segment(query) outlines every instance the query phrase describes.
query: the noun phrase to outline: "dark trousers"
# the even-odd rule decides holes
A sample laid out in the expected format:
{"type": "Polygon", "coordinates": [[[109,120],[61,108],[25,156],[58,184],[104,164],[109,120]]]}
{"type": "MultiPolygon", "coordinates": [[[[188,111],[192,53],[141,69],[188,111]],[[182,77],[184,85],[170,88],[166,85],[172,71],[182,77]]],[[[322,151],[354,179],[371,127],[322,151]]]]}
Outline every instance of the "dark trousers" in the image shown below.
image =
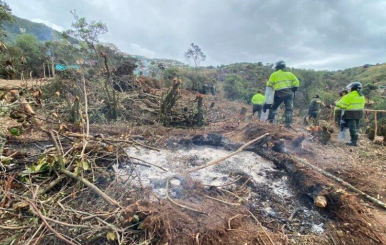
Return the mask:
{"type": "Polygon", "coordinates": [[[262,108],[263,110],[262,105],[253,105],[253,115],[254,115],[256,111],[258,113],[258,117],[259,119],[261,118],[262,108]]]}
{"type": "Polygon", "coordinates": [[[317,118],[319,111],[309,111],[309,116],[315,119],[317,118]]]}
{"type": "Polygon", "coordinates": [[[359,134],[359,119],[345,119],[344,121],[346,122],[349,128],[351,138],[351,142],[353,143],[357,143],[358,138],[359,134]]]}
{"type": "Polygon", "coordinates": [[[285,123],[287,124],[291,124],[292,122],[293,106],[293,102],[294,96],[292,93],[291,95],[283,96],[279,96],[281,97],[276,96],[274,97],[274,101],[272,106],[269,112],[268,120],[272,123],[275,118],[275,117],[277,114],[277,110],[280,105],[284,102],[285,108],[285,123]]]}

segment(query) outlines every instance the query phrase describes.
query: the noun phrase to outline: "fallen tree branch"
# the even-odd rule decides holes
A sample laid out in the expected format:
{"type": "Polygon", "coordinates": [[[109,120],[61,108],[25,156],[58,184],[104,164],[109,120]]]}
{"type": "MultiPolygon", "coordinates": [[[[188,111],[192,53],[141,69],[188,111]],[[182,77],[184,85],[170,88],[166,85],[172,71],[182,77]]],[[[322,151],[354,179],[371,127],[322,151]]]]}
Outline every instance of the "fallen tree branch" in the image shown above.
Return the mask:
{"type": "Polygon", "coordinates": [[[72,224],[64,222],[57,220],[44,216],[43,216],[47,221],[51,221],[52,222],[60,225],[65,226],[76,228],[97,228],[94,226],[82,225],[72,224]]]}
{"type": "Polygon", "coordinates": [[[59,238],[61,240],[69,244],[74,245],[79,245],[79,242],[78,244],[71,241],[70,241],[60,234],[54,229],[50,226],[48,222],[34,203],[28,200],[27,201],[35,212],[40,218],[48,229],[55,234],[55,236],[59,238]]]}
{"type": "Polygon", "coordinates": [[[153,166],[158,168],[166,172],[168,172],[168,170],[158,165],[151,163],[147,161],[145,161],[141,159],[129,156],[130,155],[126,155],[131,159],[133,159],[138,160],[146,164],[134,163],[135,164],[142,165],[146,166],[147,164],[149,167],[153,166]]]}
{"type": "Polygon", "coordinates": [[[245,149],[245,148],[262,139],[268,136],[270,134],[268,133],[265,134],[253,140],[248,142],[239,148],[234,152],[230,154],[216,160],[214,160],[208,163],[198,167],[192,169],[187,171],[185,174],[189,174],[200,170],[217,164],[222,162],[227,159],[239,153],[245,149]]]}
{"type": "Polygon", "coordinates": [[[63,168],[58,171],[76,180],[81,182],[92,190],[103,199],[108,203],[111,205],[118,206],[116,207],[121,207],[119,203],[115,200],[110,197],[101,190],[96,186],[90,182],[86,179],[71,172],[66,169],[63,168]]]}
{"type": "Polygon", "coordinates": [[[375,198],[369,195],[353,186],[349,183],[340,178],[333,175],[313,165],[305,160],[301,159],[297,157],[294,157],[296,160],[305,165],[311,168],[321,174],[336,181],[341,184],[345,187],[354,192],[365,197],[367,199],[373,203],[385,209],[386,209],[386,204],[375,198]]]}
{"type": "Polygon", "coordinates": [[[153,166],[158,168],[166,172],[168,172],[168,170],[162,167],[157,165],[143,160],[138,158],[132,157],[127,153],[123,147],[120,147],[123,151],[133,164],[142,165],[142,166],[151,167],[153,166]],[[146,164],[137,163],[134,163],[130,160],[133,159],[141,161],[146,164]]]}
{"type": "Polygon", "coordinates": [[[104,227],[92,225],[82,225],[72,224],[65,222],[64,222],[50,218],[46,216],[43,217],[48,221],[50,221],[57,224],[64,226],[76,228],[82,228],[86,229],[88,228],[104,230],[111,230],[111,227],[104,227]]]}
{"type": "Polygon", "coordinates": [[[246,215],[238,214],[228,219],[228,230],[235,230],[231,228],[231,221],[236,218],[240,216],[244,217],[248,215],[246,215]]]}
{"type": "Polygon", "coordinates": [[[42,189],[39,190],[38,195],[39,196],[45,194],[52,189],[58,185],[62,180],[66,178],[66,176],[65,175],[61,175],[59,176],[49,184],[46,188],[42,189]]]}
{"type": "Polygon", "coordinates": [[[0,228],[6,230],[21,230],[29,228],[31,228],[31,226],[4,226],[0,225],[0,228]]]}
{"type": "Polygon", "coordinates": [[[65,169],[62,155],[58,144],[52,131],[48,131],[48,133],[54,143],[58,156],[60,167],[61,167],[59,171],[61,173],[76,180],[81,182],[92,190],[103,199],[110,204],[116,206],[121,207],[119,203],[115,200],[110,197],[97,187],[86,179],[73,173],[66,169],[65,169]]]}

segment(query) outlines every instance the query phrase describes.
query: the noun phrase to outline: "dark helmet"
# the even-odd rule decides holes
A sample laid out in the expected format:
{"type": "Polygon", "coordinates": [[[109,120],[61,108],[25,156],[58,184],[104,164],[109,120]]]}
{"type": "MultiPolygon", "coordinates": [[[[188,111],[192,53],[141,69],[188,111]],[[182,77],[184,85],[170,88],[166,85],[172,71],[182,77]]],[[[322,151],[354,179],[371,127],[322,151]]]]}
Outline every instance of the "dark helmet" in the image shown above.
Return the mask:
{"type": "Polygon", "coordinates": [[[286,64],[285,61],[281,60],[277,62],[276,63],[276,67],[275,65],[276,70],[282,69],[286,68],[286,64]]]}
{"type": "Polygon", "coordinates": [[[314,98],[319,98],[319,95],[315,95],[314,98]]]}
{"type": "Polygon", "coordinates": [[[361,90],[362,88],[362,83],[358,81],[350,83],[347,87],[347,89],[356,90],[361,90]]]}

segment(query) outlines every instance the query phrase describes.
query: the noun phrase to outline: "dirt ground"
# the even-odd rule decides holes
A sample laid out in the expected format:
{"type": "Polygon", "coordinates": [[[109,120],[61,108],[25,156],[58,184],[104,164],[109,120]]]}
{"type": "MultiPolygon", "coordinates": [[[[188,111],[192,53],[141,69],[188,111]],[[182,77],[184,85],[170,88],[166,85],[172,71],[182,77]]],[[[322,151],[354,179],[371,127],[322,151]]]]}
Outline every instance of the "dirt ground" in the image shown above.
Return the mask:
{"type": "MultiPolygon", "coordinates": [[[[172,139],[180,139],[210,133],[218,133],[236,143],[243,143],[249,140],[251,129],[256,137],[268,132],[284,139],[286,143],[291,139],[304,134],[303,148],[292,148],[288,145],[288,152],[282,155],[296,156],[307,160],[312,164],[344,180],[381,201],[386,202],[386,152],[384,146],[375,145],[362,135],[360,139],[360,146],[355,148],[345,146],[337,141],[337,137],[334,133],[331,141],[326,146],[313,138],[302,124],[300,118],[296,118],[292,129],[286,129],[280,125],[272,125],[265,123],[258,123],[250,114],[250,107],[244,103],[227,101],[222,96],[206,96],[205,105],[206,115],[210,123],[201,128],[179,128],[165,127],[157,123],[150,125],[133,125],[126,122],[116,122],[109,124],[93,124],[90,128],[90,134],[102,134],[120,140],[124,140],[130,138],[158,148],[168,148],[168,141],[172,139]],[[240,112],[243,107],[247,107],[248,112],[246,117],[240,116],[240,112]],[[209,107],[215,101],[215,107],[209,107]]],[[[323,236],[293,234],[285,231],[284,227],[277,224],[273,221],[260,216],[263,225],[254,221],[249,214],[247,208],[233,209],[226,205],[218,205],[217,201],[203,199],[200,195],[206,191],[198,184],[199,188],[194,188],[200,192],[195,196],[187,195],[186,199],[179,201],[188,206],[195,202],[211,211],[218,218],[200,217],[196,214],[174,206],[164,200],[159,201],[157,205],[145,203],[136,203],[126,210],[127,213],[140,214],[147,218],[145,224],[156,232],[160,243],[155,244],[168,244],[170,236],[175,241],[179,241],[179,236],[187,244],[194,244],[187,241],[199,241],[195,244],[238,244],[246,237],[244,244],[360,244],[350,242],[349,237],[356,237],[360,234],[353,233],[359,229],[340,229],[343,227],[366,223],[368,229],[374,229],[375,237],[366,233],[360,235],[368,239],[361,238],[362,244],[384,244],[382,231],[386,228],[386,211],[371,203],[364,198],[348,191],[347,206],[354,206],[351,209],[336,211],[340,217],[329,224],[323,236]],[[339,235],[338,230],[346,232],[341,240],[331,238],[339,235]],[[357,210],[359,216],[351,216],[346,210],[357,210]],[[262,234],[263,239],[256,239],[252,232],[262,234]],[[188,234],[182,234],[185,228],[184,223],[189,224],[188,234]],[[269,236],[274,239],[276,243],[269,241],[269,236]],[[266,230],[263,226],[268,228],[269,235],[265,234],[266,230]],[[363,220],[356,220],[351,217],[359,217],[363,220]],[[241,229],[237,231],[231,231],[236,227],[241,229]],[[215,228],[211,227],[211,222],[214,222],[215,228]],[[242,232],[249,232],[247,237],[242,232]],[[214,236],[217,240],[210,240],[214,236]],[[171,236],[170,231],[174,232],[171,236]]],[[[0,128],[6,132],[8,127],[15,122],[6,117],[0,117],[0,128]]],[[[21,86],[21,81],[12,81],[0,80],[0,87],[21,86]]],[[[32,133],[20,136],[18,140],[33,140],[40,136],[32,133]]],[[[346,189],[332,180],[324,178],[325,184],[332,183],[336,189],[346,189]]],[[[195,96],[188,92],[184,92],[191,103],[195,96]]],[[[320,175],[309,170],[311,177],[320,175]]],[[[227,201],[236,201],[233,199],[223,199],[227,201]]],[[[309,179],[309,183],[315,180],[309,179]]]]}

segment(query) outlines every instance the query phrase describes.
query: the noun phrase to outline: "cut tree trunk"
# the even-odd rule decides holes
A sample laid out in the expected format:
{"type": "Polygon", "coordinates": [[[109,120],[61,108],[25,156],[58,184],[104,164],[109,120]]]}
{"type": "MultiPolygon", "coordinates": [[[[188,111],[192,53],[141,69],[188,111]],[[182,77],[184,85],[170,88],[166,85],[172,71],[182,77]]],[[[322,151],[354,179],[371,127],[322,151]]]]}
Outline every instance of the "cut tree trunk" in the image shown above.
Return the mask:
{"type": "Polygon", "coordinates": [[[81,121],[80,108],[80,100],[78,96],[77,95],[74,101],[74,103],[71,109],[71,116],[70,121],[74,123],[80,122],[81,121]]]}
{"type": "Polygon", "coordinates": [[[182,81],[176,78],[173,81],[173,85],[169,90],[166,95],[166,96],[161,99],[160,110],[160,121],[165,125],[169,125],[170,123],[171,114],[173,106],[174,106],[179,98],[179,89],[181,82],[182,81]]]}
{"type": "Polygon", "coordinates": [[[200,94],[200,95],[197,96],[197,126],[201,127],[203,124],[204,117],[203,114],[203,100],[204,96],[200,94]]]}

